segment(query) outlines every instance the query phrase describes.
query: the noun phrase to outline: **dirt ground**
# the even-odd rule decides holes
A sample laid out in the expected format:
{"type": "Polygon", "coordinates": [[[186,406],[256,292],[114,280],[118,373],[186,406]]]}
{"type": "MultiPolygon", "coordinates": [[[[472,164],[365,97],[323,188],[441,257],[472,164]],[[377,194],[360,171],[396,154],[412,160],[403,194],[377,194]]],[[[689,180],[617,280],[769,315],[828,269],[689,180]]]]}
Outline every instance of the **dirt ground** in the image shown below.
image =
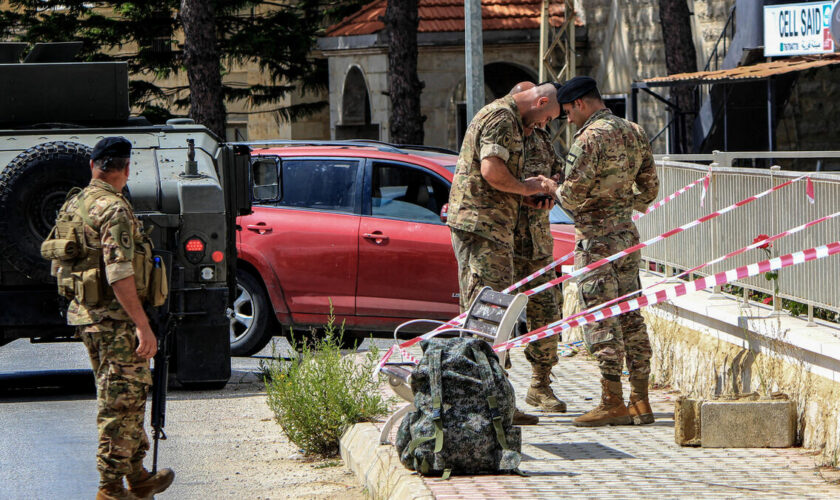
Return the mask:
{"type": "Polygon", "coordinates": [[[337,498],[354,500],[367,498],[352,472],[346,468],[340,458],[308,460],[285,436],[266,403],[265,388],[250,375],[237,380],[232,379],[223,392],[176,392],[172,394],[167,409],[167,432],[170,438],[162,443],[161,464],[180,464],[175,482],[161,498],[193,498],[284,499],[295,498],[318,499],[337,498]]]}

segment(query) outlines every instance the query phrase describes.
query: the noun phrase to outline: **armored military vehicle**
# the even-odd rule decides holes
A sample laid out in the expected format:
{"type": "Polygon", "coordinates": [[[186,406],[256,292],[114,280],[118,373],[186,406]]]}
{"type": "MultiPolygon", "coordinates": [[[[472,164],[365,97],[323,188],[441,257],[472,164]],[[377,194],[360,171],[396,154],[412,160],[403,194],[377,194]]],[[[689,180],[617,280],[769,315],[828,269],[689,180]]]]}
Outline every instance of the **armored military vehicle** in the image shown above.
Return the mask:
{"type": "Polygon", "coordinates": [[[152,125],[144,119],[129,116],[127,65],[120,62],[81,63],[63,62],[74,49],[72,44],[38,44],[21,64],[18,59],[26,44],[0,44],[0,345],[25,337],[34,342],[73,341],[73,330],[64,323],[65,304],[60,300],[47,262],[40,257],[39,246],[50,230],[69,189],[88,184],[90,177],[89,157],[92,147],[101,137],[119,135],[133,142],[127,194],[144,226],[153,226],[152,236],[155,247],[173,252],[170,310],[177,319],[173,353],[173,372],[184,385],[223,386],[230,376],[230,350],[228,308],[236,290],[235,273],[236,253],[235,232],[236,216],[250,213],[248,174],[249,150],[243,146],[228,146],[207,129],[188,120],[172,121],[165,125],[152,125]]]}

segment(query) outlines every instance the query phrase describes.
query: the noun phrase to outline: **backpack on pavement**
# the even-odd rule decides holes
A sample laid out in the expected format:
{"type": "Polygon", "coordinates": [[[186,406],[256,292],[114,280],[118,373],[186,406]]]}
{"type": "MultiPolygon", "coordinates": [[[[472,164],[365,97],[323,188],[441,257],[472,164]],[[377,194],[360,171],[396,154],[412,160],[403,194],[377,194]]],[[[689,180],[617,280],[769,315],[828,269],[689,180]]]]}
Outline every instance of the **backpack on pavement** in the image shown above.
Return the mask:
{"type": "Polygon", "coordinates": [[[416,410],[407,414],[399,427],[395,444],[403,465],[424,475],[442,475],[446,478],[451,473],[461,474],[517,472],[521,457],[521,429],[512,425],[515,403],[514,391],[499,363],[497,356],[486,341],[476,338],[460,338],[431,339],[420,343],[425,355],[412,373],[411,382],[416,410]]]}

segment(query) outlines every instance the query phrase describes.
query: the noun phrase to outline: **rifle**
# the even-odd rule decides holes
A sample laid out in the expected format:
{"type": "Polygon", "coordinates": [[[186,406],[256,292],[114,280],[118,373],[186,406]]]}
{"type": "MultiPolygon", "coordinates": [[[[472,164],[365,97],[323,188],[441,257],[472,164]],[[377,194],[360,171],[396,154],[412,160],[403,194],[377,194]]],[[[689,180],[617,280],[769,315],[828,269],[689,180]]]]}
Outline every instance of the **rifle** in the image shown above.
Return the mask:
{"type": "MultiPolygon", "coordinates": [[[[163,306],[158,307],[150,317],[154,319],[157,334],[158,350],[154,358],[153,387],[151,414],[151,421],[154,442],[152,475],[157,472],[158,447],[159,441],[168,439],[164,431],[165,421],[165,413],[169,367],[169,360],[175,321],[170,310],[171,290],[163,306]]],[[[160,267],[161,261],[165,265],[167,282],[171,284],[172,253],[161,250],[154,250],[154,267],[160,267]]]]}

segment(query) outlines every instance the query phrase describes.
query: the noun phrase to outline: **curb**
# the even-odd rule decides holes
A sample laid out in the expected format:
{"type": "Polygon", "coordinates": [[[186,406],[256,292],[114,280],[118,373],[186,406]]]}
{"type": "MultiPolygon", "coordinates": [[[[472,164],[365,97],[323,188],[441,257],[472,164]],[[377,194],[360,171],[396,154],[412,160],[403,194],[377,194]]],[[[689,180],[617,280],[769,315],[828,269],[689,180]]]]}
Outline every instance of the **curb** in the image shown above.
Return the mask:
{"type": "Polygon", "coordinates": [[[374,499],[391,499],[432,500],[436,497],[417,474],[406,469],[401,463],[392,445],[378,445],[379,430],[373,423],[358,423],[349,428],[340,439],[340,454],[345,463],[353,472],[374,499]]]}

